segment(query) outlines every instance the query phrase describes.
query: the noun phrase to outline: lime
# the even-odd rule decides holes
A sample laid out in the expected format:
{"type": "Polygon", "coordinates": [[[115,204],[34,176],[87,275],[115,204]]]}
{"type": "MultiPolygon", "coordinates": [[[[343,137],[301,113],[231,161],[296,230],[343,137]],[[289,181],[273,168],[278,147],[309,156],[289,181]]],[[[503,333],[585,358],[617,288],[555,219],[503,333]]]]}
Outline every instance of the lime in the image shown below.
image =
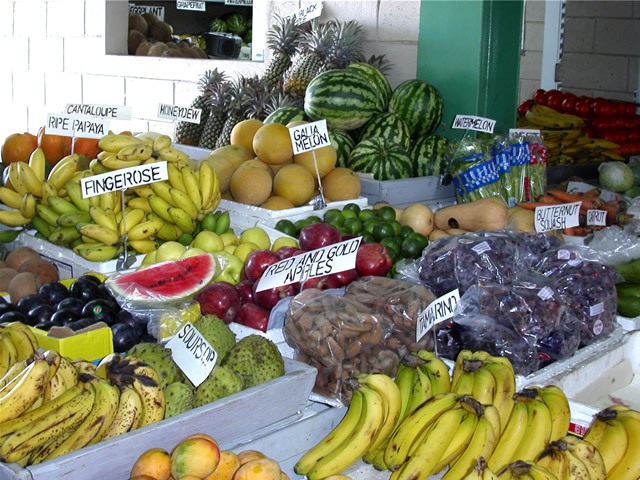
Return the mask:
{"type": "Polygon", "coordinates": [[[275,229],[287,235],[292,236],[296,235],[297,228],[295,224],[287,219],[283,219],[276,222],[275,229]]]}
{"type": "Polygon", "coordinates": [[[400,237],[398,236],[400,235],[402,228],[402,226],[398,221],[394,220],[388,223],[392,226],[392,227],[394,231],[394,236],[400,237]]]}
{"type": "Polygon", "coordinates": [[[376,243],[376,239],[375,238],[372,234],[368,233],[364,233],[362,236],[362,243],[376,243]]]}
{"type": "Polygon", "coordinates": [[[295,236],[297,236],[302,228],[306,226],[311,224],[312,222],[309,217],[304,219],[301,219],[296,221],[294,224],[296,230],[295,232],[295,236]]]}
{"type": "Polygon", "coordinates": [[[423,249],[422,242],[417,238],[413,237],[409,237],[402,241],[400,252],[404,257],[409,258],[415,259],[419,257],[423,249]]]}
{"type": "Polygon", "coordinates": [[[363,224],[363,228],[364,232],[368,233],[373,235],[373,231],[376,226],[380,223],[377,219],[369,219],[371,220],[364,221],[363,224]]]}
{"type": "Polygon", "coordinates": [[[314,216],[316,215],[308,217],[307,216],[307,220],[309,220],[309,223],[322,223],[322,219],[318,216],[314,216]]]}
{"type": "Polygon", "coordinates": [[[184,232],[178,239],[178,242],[186,246],[190,245],[194,238],[192,234],[184,232]]]}
{"type": "Polygon", "coordinates": [[[332,226],[338,230],[344,229],[343,228],[344,222],[327,222],[325,221],[324,223],[332,226]]]}
{"type": "Polygon", "coordinates": [[[344,210],[343,209],[342,214],[345,219],[352,218],[358,218],[358,214],[356,212],[349,210],[344,210]]]}
{"type": "Polygon", "coordinates": [[[355,213],[356,215],[360,213],[361,209],[359,205],[354,203],[347,203],[343,208],[343,212],[346,211],[351,211],[355,213]]]}
{"type": "Polygon", "coordinates": [[[370,209],[366,209],[368,210],[361,210],[359,214],[358,215],[360,219],[364,222],[365,222],[369,219],[378,217],[378,212],[370,209]]]}
{"type": "Polygon", "coordinates": [[[204,230],[215,231],[216,223],[216,218],[213,213],[209,213],[204,216],[204,217],[201,222],[201,229],[204,230]]]}
{"type": "Polygon", "coordinates": [[[344,222],[345,218],[340,210],[336,209],[330,209],[325,212],[324,217],[324,222],[329,223],[335,226],[341,226],[344,222]]]}
{"type": "Polygon", "coordinates": [[[393,237],[382,238],[379,243],[387,248],[390,255],[394,258],[399,255],[401,246],[399,240],[393,237]]]}
{"type": "Polygon", "coordinates": [[[401,230],[398,236],[403,240],[407,238],[410,234],[414,233],[414,231],[412,227],[408,225],[401,226],[401,230]]]}
{"type": "Polygon", "coordinates": [[[390,223],[382,222],[375,225],[372,231],[375,238],[379,241],[391,237],[395,237],[395,232],[393,227],[390,223]]]}
{"type": "Polygon", "coordinates": [[[424,249],[428,244],[429,243],[427,238],[423,235],[417,232],[415,232],[411,234],[406,238],[414,238],[419,240],[421,244],[421,249],[424,249]]]}
{"type": "Polygon", "coordinates": [[[354,235],[358,234],[362,231],[363,225],[360,219],[356,217],[352,218],[348,218],[344,221],[343,228],[350,234],[354,235]]]}
{"type": "Polygon", "coordinates": [[[385,207],[381,207],[378,211],[378,216],[382,219],[388,222],[390,222],[396,220],[396,215],[395,211],[392,207],[388,206],[383,206],[385,207]]]}

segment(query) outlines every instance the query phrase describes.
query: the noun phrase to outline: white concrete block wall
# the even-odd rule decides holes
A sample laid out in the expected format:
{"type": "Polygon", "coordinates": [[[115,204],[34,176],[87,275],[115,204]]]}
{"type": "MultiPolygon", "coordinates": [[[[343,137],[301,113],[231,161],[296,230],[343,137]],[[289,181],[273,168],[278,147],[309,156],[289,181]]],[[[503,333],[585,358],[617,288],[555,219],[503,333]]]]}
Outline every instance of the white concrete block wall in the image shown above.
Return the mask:
{"type": "Polygon", "coordinates": [[[523,35],[524,35],[524,48],[521,53],[520,62],[520,71],[519,100],[522,101],[531,98],[536,89],[540,88],[541,80],[543,41],[544,35],[545,1],[535,0],[525,0],[525,19],[523,35]]]}

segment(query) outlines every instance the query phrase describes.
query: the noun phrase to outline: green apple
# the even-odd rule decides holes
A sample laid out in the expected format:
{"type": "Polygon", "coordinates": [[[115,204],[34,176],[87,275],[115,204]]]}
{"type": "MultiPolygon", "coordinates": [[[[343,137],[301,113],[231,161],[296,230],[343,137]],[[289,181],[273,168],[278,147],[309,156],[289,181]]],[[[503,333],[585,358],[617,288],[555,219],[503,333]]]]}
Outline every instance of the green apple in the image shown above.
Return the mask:
{"type": "Polygon", "coordinates": [[[180,259],[185,252],[187,247],[176,241],[167,241],[160,245],[156,251],[156,263],[158,263],[170,260],[176,260],[180,259]]]}
{"type": "Polygon", "coordinates": [[[208,253],[204,249],[196,247],[192,247],[187,249],[184,253],[181,258],[187,258],[191,257],[208,253]]]}
{"type": "Polygon", "coordinates": [[[238,245],[235,249],[233,255],[240,259],[244,265],[249,255],[252,251],[261,249],[254,243],[250,242],[246,242],[238,245]]]}
{"type": "Polygon", "coordinates": [[[273,243],[271,250],[274,252],[276,252],[283,246],[299,247],[298,241],[294,237],[283,236],[276,239],[273,243]]]}
{"type": "Polygon", "coordinates": [[[220,236],[213,232],[204,230],[198,233],[198,234],[191,243],[191,247],[201,248],[207,252],[216,252],[224,249],[224,244],[220,236]]]}
{"type": "Polygon", "coordinates": [[[242,271],[244,264],[239,258],[223,250],[214,252],[213,253],[219,265],[219,273],[214,280],[214,282],[221,281],[225,281],[235,286],[240,280],[242,271]]]}
{"type": "Polygon", "coordinates": [[[145,266],[150,265],[156,263],[156,260],[157,250],[151,250],[153,251],[147,253],[144,257],[141,263],[141,266],[145,266]]]}
{"type": "Polygon", "coordinates": [[[253,243],[257,245],[259,249],[269,249],[271,245],[271,241],[268,234],[265,231],[258,227],[251,227],[242,232],[239,240],[241,245],[243,243],[249,242],[253,243]]]}

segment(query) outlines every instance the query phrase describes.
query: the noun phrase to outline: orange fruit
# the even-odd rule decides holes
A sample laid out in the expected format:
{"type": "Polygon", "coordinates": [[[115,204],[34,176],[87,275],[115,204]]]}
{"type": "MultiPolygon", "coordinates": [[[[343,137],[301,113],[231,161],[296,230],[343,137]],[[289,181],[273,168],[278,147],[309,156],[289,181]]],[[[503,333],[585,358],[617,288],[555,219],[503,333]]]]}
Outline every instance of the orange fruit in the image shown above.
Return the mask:
{"type": "Polygon", "coordinates": [[[253,149],[253,138],[258,129],[263,126],[262,120],[254,119],[247,119],[238,123],[233,127],[230,138],[231,145],[238,145],[243,146],[250,150],[253,153],[255,153],[253,149]]]}
{"type": "Polygon", "coordinates": [[[230,160],[222,155],[217,155],[211,154],[205,158],[205,159],[216,173],[219,179],[219,188],[221,193],[227,192],[229,188],[230,179],[236,168],[230,160]]]}
{"type": "Polygon", "coordinates": [[[288,200],[296,206],[302,205],[308,201],[315,187],[314,179],[310,171],[301,165],[291,164],[284,167],[277,172],[273,180],[273,193],[288,200]]]}
{"type": "Polygon", "coordinates": [[[282,480],[281,472],[279,464],[274,460],[267,458],[260,458],[243,464],[236,472],[233,478],[235,480],[282,480]]]}
{"type": "Polygon", "coordinates": [[[284,125],[277,123],[269,123],[259,128],[256,132],[253,138],[253,150],[259,159],[269,164],[280,164],[285,162],[293,157],[293,148],[289,134],[289,129],[284,125]]]}
{"type": "Polygon", "coordinates": [[[329,172],[322,180],[324,195],[327,201],[337,201],[355,199],[360,195],[361,189],[361,181],[358,175],[348,168],[338,167],[329,172]]]}
{"type": "Polygon", "coordinates": [[[171,457],[171,475],[178,480],[188,475],[191,475],[197,478],[205,478],[216,470],[220,460],[220,452],[217,444],[210,441],[202,437],[190,437],[181,441],[172,452],[171,457]]]}
{"type": "Polygon", "coordinates": [[[241,145],[227,145],[213,150],[210,156],[223,156],[232,163],[236,170],[244,161],[252,159],[255,157],[253,150],[241,145]]]}
{"type": "Polygon", "coordinates": [[[38,147],[34,145],[30,134],[24,134],[14,133],[7,137],[2,147],[1,154],[2,162],[5,166],[11,163],[20,161],[28,163],[31,153],[38,147]]]}
{"type": "Polygon", "coordinates": [[[241,465],[237,455],[231,451],[223,450],[220,453],[220,461],[215,471],[205,478],[204,480],[232,480],[235,473],[241,465]]]}
{"type": "Polygon", "coordinates": [[[259,451],[255,450],[245,450],[237,454],[240,464],[242,465],[250,461],[263,458],[267,458],[266,455],[259,451]]]}
{"type": "Polygon", "coordinates": [[[171,458],[168,452],[160,448],[155,448],[146,451],[138,457],[131,471],[130,476],[131,477],[147,475],[158,480],[168,480],[171,472],[171,458]]]}

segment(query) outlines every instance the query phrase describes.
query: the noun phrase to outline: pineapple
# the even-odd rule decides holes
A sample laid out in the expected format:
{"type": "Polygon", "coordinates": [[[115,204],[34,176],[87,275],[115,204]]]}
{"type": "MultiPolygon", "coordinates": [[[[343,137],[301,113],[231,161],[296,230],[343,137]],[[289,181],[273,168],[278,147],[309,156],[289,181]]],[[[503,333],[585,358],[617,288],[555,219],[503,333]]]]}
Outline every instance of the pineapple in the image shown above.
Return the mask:
{"type": "Polygon", "coordinates": [[[243,108],[244,118],[264,120],[268,113],[268,108],[277,91],[269,87],[264,80],[257,76],[247,79],[243,96],[243,108]]]}
{"type": "Polygon", "coordinates": [[[226,116],[224,105],[225,95],[229,85],[227,81],[227,77],[222,73],[217,82],[208,85],[206,90],[207,96],[207,104],[210,112],[202,131],[198,146],[209,149],[214,149],[218,137],[222,131],[226,116]]]}
{"type": "Polygon", "coordinates": [[[334,44],[334,36],[336,32],[336,24],[332,21],[322,24],[315,19],[311,21],[311,30],[303,34],[303,38],[302,42],[303,52],[298,55],[294,63],[285,74],[284,85],[284,92],[290,95],[296,95],[300,97],[304,97],[307,86],[312,79],[322,71],[330,54],[332,45],[334,44]]]}
{"type": "Polygon", "coordinates": [[[363,61],[375,67],[382,72],[386,76],[388,72],[392,69],[393,65],[390,61],[385,58],[385,54],[384,54],[378,56],[374,55],[363,61]]]}
{"type": "Polygon", "coordinates": [[[293,107],[303,109],[304,105],[303,99],[297,97],[293,97],[286,94],[280,90],[274,90],[265,109],[265,112],[267,116],[280,108],[293,107]]]}
{"type": "Polygon", "coordinates": [[[362,45],[363,41],[363,29],[361,25],[354,20],[343,22],[336,20],[335,25],[335,32],[333,45],[331,47],[326,61],[322,71],[333,69],[342,69],[352,63],[364,61],[363,49],[362,45]]]}
{"type": "Polygon", "coordinates": [[[274,18],[275,22],[267,34],[267,46],[274,52],[263,75],[263,79],[268,87],[274,88],[281,82],[283,75],[292,64],[291,58],[297,51],[300,42],[301,30],[295,23],[294,18],[286,19],[275,13],[274,18]]]}
{"type": "Polygon", "coordinates": [[[189,122],[181,121],[176,124],[175,137],[175,142],[182,144],[196,146],[199,144],[200,137],[206,121],[209,115],[209,110],[207,106],[207,96],[206,92],[207,86],[216,82],[221,74],[216,69],[207,71],[199,81],[199,89],[201,93],[193,101],[190,106],[192,108],[197,108],[202,110],[200,123],[197,124],[189,122]]]}
{"type": "Polygon", "coordinates": [[[222,130],[216,141],[216,148],[222,147],[230,144],[230,140],[231,132],[236,123],[241,122],[244,118],[245,97],[244,93],[248,80],[247,78],[241,76],[236,79],[231,81],[225,96],[224,105],[224,109],[227,113],[222,130]]]}

